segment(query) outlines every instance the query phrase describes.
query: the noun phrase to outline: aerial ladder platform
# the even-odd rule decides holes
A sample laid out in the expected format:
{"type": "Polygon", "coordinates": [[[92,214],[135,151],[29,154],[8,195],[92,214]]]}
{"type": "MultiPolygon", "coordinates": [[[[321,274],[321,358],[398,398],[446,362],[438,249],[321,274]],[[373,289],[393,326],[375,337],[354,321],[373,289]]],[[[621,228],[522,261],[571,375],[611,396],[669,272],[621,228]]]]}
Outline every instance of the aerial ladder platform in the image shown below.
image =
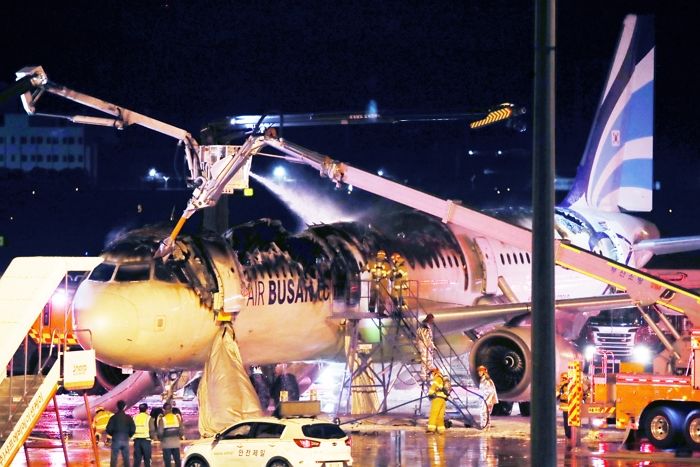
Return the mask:
{"type": "MultiPolygon", "coordinates": [[[[6,371],[0,372],[0,466],[9,465],[26,440],[49,403],[54,397],[62,378],[60,360],[56,360],[45,375],[40,370],[35,374],[28,374],[25,355],[25,362],[23,374],[15,375],[13,361],[18,349],[24,344],[26,350],[26,340],[30,330],[68,271],[89,271],[103,261],[101,257],[20,257],[14,259],[0,278],[0,356],[5,367],[9,367],[10,375],[6,371]]],[[[42,370],[42,362],[37,366],[42,370]]]]}

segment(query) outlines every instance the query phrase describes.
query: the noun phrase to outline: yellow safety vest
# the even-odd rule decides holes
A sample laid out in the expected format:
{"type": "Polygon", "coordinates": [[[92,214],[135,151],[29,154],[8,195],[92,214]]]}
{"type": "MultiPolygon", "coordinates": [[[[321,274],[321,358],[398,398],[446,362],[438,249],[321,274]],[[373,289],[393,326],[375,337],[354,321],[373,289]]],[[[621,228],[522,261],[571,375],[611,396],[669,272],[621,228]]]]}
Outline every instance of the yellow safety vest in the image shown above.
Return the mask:
{"type": "Polygon", "coordinates": [[[163,427],[164,429],[171,428],[179,428],[180,424],[179,419],[176,414],[170,413],[168,413],[163,415],[163,427]]]}
{"type": "Polygon", "coordinates": [[[136,428],[133,438],[144,439],[150,440],[150,434],[149,425],[150,417],[146,412],[141,412],[133,417],[136,428]]]}

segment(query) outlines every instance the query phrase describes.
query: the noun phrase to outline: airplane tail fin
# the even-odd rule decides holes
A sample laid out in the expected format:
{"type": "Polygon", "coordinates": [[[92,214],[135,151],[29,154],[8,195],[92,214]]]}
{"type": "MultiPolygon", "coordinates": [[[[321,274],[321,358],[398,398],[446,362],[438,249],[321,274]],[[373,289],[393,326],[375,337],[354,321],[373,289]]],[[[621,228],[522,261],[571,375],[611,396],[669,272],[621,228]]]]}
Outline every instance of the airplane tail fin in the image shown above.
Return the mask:
{"type": "Polygon", "coordinates": [[[652,190],[653,128],[654,40],[653,17],[629,15],[624,20],[623,29],[604,90],[572,188],[562,205],[574,207],[585,207],[612,212],[622,209],[629,211],[650,211],[652,207],[652,190]]]}

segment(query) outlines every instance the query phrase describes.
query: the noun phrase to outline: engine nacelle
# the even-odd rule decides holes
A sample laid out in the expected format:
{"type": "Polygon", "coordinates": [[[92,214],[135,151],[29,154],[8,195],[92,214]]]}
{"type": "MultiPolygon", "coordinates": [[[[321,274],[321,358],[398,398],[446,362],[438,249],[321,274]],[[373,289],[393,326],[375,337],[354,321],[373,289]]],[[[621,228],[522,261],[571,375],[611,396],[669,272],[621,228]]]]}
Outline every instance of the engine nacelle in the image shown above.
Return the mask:
{"type": "MultiPolygon", "coordinates": [[[[502,327],[485,334],[475,342],[470,354],[470,364],[472,373],[476,378],[477,373],[476,368],[480,365],[486,366],[496,387],[499,399],[505,401],[530,401],[530,387],[532,379],[531,326],[525,326],[521,327],[502,327]]],[[[579,355],[571,343],[559,336],[555,336],[556,355],[555,362],[555,370],[557,375],[568,368],[568,362],[577,359],[579,355]]]]}

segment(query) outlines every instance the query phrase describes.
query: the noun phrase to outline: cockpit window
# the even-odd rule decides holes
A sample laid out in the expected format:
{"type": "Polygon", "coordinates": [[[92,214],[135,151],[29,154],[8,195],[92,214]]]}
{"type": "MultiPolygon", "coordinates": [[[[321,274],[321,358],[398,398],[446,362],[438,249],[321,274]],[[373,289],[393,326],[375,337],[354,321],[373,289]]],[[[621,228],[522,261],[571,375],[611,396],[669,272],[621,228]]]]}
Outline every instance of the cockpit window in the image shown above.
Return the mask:
{"type": "Polygon", "coordinates": [[[120,282],[135,281],[145,281],[149,279],[150,273],[150,264],[121,264],[119,267],[115,275],[115,280],[120,282]]]}
{"type": "Polygon", "coordinates": [[[88,279],[89,280],[101,282],[106,282],[111,279],[115,269],[115,264],[101,263],[91,273],[88,279]]]}
{"type": "Polygon", "coordinates": [[[171,269],[167,267],[160,261],[156,261],[154,268],[154,273],[155,279],[166,282],[173,283],[179,282],[178,281],[171,269]]]}

